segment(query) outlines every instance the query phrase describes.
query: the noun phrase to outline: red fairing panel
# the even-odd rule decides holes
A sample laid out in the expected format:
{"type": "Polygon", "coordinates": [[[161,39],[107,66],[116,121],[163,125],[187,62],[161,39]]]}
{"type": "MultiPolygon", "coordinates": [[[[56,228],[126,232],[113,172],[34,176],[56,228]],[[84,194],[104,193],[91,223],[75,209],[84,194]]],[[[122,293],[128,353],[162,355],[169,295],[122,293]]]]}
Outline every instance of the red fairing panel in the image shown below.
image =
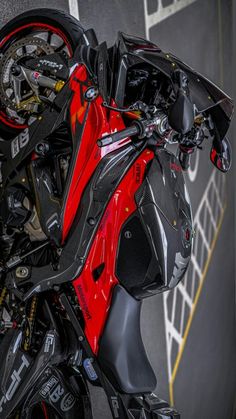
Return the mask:
{"type": "Polygon", "coordinates": [[[99,96],[91,103],[84,100],[84,93],[92,84],[88,77],[86,66],[80,65],[76,69],[71,77],[70,87],[74,94],[71,102],[70,109],[71,127],[75,145],[79,143],[77,155],[69,190],[67,196],[63,219],[63,241],[65,240],[73,221],[77,211],[83,191],[90,179],[102,157],[109,152],[120,147],[120,143],[105,147],[101,149],[97,146],[97,140],[104,135],[125,128],[121,114],[114,111],[108,112],[102,105],[103,99],[99,96]]]}
{"type": "Polygon", "coordinates": [[[81,274],[73,283],[85,320],[85,334],[95,355],[98,351],[99,341],[107,316],[109,310],[113,287],[118,283],[115,273],[116,258],[120,232],[123,224],[127,219],[136,209],[134,194],[142,183],[147,163],[154,157],[153,151],[145,150],[140,156],[129,170],[119,185],[110,201],[104,214],[88,256],[85,266],[81,274]],[[94,279],[93,272],[100,264],[104,264],[104,268],[101,275],[98,280],[94,279]]]}

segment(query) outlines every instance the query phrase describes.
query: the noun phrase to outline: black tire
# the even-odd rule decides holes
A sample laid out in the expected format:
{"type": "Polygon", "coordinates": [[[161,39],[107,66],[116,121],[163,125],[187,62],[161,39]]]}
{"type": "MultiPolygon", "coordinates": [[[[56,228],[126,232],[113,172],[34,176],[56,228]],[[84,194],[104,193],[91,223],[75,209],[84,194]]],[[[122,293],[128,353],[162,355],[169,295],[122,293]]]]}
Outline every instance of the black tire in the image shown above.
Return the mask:
{"type": "MultiPolygon", "coordinates": [[[[48,25],[57,29],[62,33],[70,46],[72,56],[79,43],[83,43],[85,42],[83,37],[84,31],[83,27],[77,19],[67,13],[53,9],[41,8],[43,9],[34,9],[19,15],[7,23],[0,31],[0,53],[3,53],[10,45],[14,44],[14,40],[18,40],[24,37],[29,29],[24,27],[35,23],[38,26],[42,24],[48,25]]],[[[8,118],[5,119],[0,112],[0,136],[6,139],[14,137],[25,127],[19,126],[15,127],[8,118]]],[[[5,109],[0,105],[1,111],[5,109]]]]}

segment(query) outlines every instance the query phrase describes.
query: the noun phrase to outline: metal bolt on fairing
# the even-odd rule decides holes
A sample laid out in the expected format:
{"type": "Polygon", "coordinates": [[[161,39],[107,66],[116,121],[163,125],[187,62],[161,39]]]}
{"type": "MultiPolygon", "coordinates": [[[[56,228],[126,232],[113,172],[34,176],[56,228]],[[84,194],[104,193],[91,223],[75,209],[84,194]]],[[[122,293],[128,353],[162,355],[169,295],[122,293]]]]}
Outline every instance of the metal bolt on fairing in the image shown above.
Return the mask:
{"type": "Polygon", "coordinates": [[[25,278],[27,277],[29,273],[29,269],[26,267],[21,267],[23,266],[19,267],[16,270],[16,277],[21,278],[25,278]]]}

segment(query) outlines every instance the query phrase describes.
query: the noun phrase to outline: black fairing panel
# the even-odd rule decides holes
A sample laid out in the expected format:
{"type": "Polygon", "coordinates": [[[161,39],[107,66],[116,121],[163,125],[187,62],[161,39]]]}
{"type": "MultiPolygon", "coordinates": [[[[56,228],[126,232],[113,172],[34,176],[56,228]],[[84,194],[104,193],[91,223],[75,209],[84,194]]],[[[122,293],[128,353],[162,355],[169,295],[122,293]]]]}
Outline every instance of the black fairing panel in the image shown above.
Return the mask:
{"type": "Polygon", "coordinates": [[[135,299],[121,286],[117,285],[114,290],[109,314],[102,337],[100,341],[98,359],[106,375],[117,390],[123,393],[133,394],[151,392],[156,388],[156,377],[148,360],[146,352],[142,341],[140,327],[140,320],[141,302],[135,299]]]}
{"type": "Polygon", "coordinates": [[[140,292],[143,294],[145,286],[148,282],[150,288],[150,282],[148,272],[149,271],[155,272],[155,280],[159,272],[160,275],[159,261],[152,257],[152,249],[138,211],[136,211],[127,221],[123,226],[121,232],[119,243],[118,260],[117,258],[116,274],[122,284],[132,295],[139,296],[140,292]]]}
{"type": "Polygon", "coordinates": [[[166,54],[157,46],[149,41],[128,35],[120,32],[118,36],[117,46],[119,53],[118,68],[119,66],[118,74],[119,73],[116,98],[118,104],[121,105],[124,99],[126,78],[127,70],[131,67],[141,63],[145,63],[149,64],[158,70],[172,81],[173,68],[179,68],[185,72],[188,77],[190,95],[192,102],[200,112],[207,110],[211,115],[222,139],[225,135],[229,127],[233,112],[233,100],[228,96],[212,82],[193,69],[178,58],[171,54],[166,54]]]}
{"type": "Polygon", "coordinates": [[[137,206],[137,210],[123,227],[121,231],[117,259],[116,274],[121,284],[136,298],[143,298],[173,288],[183,277],[190,262],[192,241],[192,220],[190,203],[181,168],[176,157],[163,148],[157,152],[142,184],[135,196],[137,206]]]}
{"type": "Polygon", "coordinates": [[[29,393],[22,408],[20,419],[32,419],[33,415],[35,415],[35,405],[40,405],[43,401],[50,410],[51,414],[54,415],[49,417],[64,419],[84,419],[82,400],[82,398],[78,393],[78,383],[72,381],[70,376],[66,375],[66,371],[59,367],[52,367],[41,375],[29,393]],[[58,397],[58,389],[60,389],[61,397],[58,397]],[[77,384],[75,389],[75,383],[77,384]]]}
{"type": "MultiPolygon", "coordinates": [[[[46,266],[38,267],[33,267],[31,273],[29,280],[24,280],[24,285],[29,284],[30,288],[24,296],[24,299],[28,299],[36,292],[41,292],[52,288],[53,285],[60,284],[68,281],[68,277],[71,281],[79,276],[84,264],[98,227],[108,203],[117,186],[142,151],[142,149],[138,148],[129,143],[120,150],[115,150],[104,157],[99,164],[85,189],[80,206],[81,210],[78,211],[66,243],[61,254],[59,269],[56,272],[51,264],[46,266]],[[90,218],[95,220],[94,226],[86,221],[90,218]]],[[[10,271],[7,275],[6,281],[8,286],[16,288],[15,282],[16,280],[15,271],[10,271]]]]}
{"type": "Polygon", "coordinates": [[[0,419],[7,419],[15,408],[20,405],[25,398],[31,391],[40,378],[50,366],[57,365],[65,361],[65,353],[63,350],[58,332],[54,329],[49,329],[44,338],[43,344],[37,354],[34,358],[21,348],[23,336],[21,330],[12,329],[7,332],[2,341],[0,347],[0,355],[1,359],[0,372],[0,419]]]}

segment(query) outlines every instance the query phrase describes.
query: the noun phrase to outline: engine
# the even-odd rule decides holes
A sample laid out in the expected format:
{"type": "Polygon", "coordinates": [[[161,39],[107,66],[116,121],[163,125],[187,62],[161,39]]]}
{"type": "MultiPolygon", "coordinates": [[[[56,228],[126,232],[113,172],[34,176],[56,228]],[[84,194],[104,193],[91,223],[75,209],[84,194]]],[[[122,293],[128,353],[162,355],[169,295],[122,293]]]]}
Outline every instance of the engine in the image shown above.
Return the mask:
{"type": "Polygon", "coordinates": [[[56,258],[57,249],[60,245],[60,239],[54,230],[50,230],[50,226],[48,221],[51,217],[51,213],[58,214],[59,220],[62,204],[64,191],[69,170],[72,147],[71,146],[71,138],[67,129],[63,126],[55,132],[36,148],[34,158],[27,162],[20,173],[14,179],[4,190],[1,195],[0,202],[0,263],[2,267],[9,259],[13,258],[17,255],[28,255],[22,260],[26,263],[32,266],[42,266],[49,263],[56,258]],[[42,247],[43,242],[48,245],[42,247]]]}
{"type": "MultiPolygon", "coordinates": [[[[19,185],[11,186],[4,191],[0,205],[0,231],[1,263],[2,264],[8,260],[12,255],[21,251],[30,251],[40,242],[46,239],[46,236],[43,232],[39,220],[36,209],[28,190],[19,185]]],[[[35,264],[38,263],[34,260],[30,261],[35,264]]]]}

